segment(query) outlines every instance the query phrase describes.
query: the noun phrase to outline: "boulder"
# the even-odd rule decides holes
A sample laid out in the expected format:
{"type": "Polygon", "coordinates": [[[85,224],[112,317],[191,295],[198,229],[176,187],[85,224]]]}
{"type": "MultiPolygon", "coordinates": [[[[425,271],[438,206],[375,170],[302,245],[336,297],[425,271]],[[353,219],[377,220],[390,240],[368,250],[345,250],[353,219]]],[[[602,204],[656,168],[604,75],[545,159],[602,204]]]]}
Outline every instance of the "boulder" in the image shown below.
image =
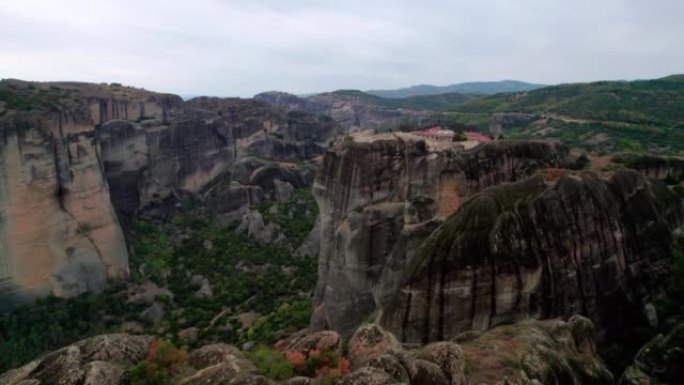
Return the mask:
{"type": "Polygon", "coordinates": [[[295,190],[293,186],[288,182],[283,182],[279,180],[274,180],[275,191],[274,193],[276,202],[283,203],[289,201],[294,195],[295,190]]]}
{"type": "Polygon", "coordinates": [[[634,378],[644,378],[640,374],[644,374],[651,378],[654,383],[678,383],[684,376],[684,367],[681,362],[684,362],[684,322],[673,328],[668,334],[661,334],[655,337],[643,346],[637,354],[634,360],[634,368],[630,370],[629,377],[634,378]]]}
{"type": "Polygon", "coordinates": [[[202,281],[200,288],[194,293],[194,297],[198,299],[212,299],[214,294],[213,295],[213,290],[210,284],[208,279],[204,278],[202,281]]]}
{"type": "Polygon", "coordinates": [[[339,380],[335,385],[390,385],[395,383],[395,380],[387,373],[380,369],[372,367],[362,367],[346,375],[339,380]]]}
{"type": "Polygon", "coordinates": [[[178,339],[184,344],[187,344],[196,342],[199,336],[199,329],[196,327],[191,327],[179,331],[177,334],[178,339]]]}
{"type": "Polygon", "coordinates": [[[322,351],[327,350],[331,350],[341,354],[342,348],[342,340],[339,334],[333,331],[319,331],[295,339],[286,346],[286,351],[298,351],[305,353],[314,349],[322,351]]]}
{"type": "Polygon", "coordinates": [[[619,381],[618,385],[653,385],[654,383],[650,376],[643,372],[635,366],[629,366],[623,373],[619,381]]]}
{"type": "Polygon", "coordinates": [[[393,335],[383,329],[379,325],[373,324],[368,324],[360,327],[354,333],[348,343],[349,357],[353,368],[359,368],[371,360],[384,354],[393,351],[402,350],[401,345],[393,335]]]}
{"type": "Polygon", "coordinates": [[[146,357],[152,337],[144,336],[134,336],[123,334],[109,334],[83,340],[43,356],[22,367],[12,370],[0,375],[0,384],[7,385],[26,385],[30,384],[53,385],[122,385],[126,383],[125,373],[128,368],[146,357]]]}
{"type": "Polygon", "coordinates": [[[410,383],[410,372],[397,355],[391,354],[383,354],[372,359],[366,363],[366,366],[376,368],[381,370],[388,374],[395,382],[402,383],[410,383]]]}
{"type": "Polygon", "coordinates": [[[235,231],[244,233],[258,241],[263,243],[272,242],[278,239],[281,234],[279,226],[270,222],[266,224],[263,219],[262,215],[257,211],[250,211],[243,215],[241,222],[235,231]]]}
{"type": "Polygon", "coordinates": [[[415,371],[411,375],[411,384],[421,384],[444,385],[449,385],[450,383],[446,376],[439,366],[431,362],[418,359],[414,361],[415,367],[415,371]]]}
{"type": "Polygon", "coordinates": [[[242,368],[241,371],[248,370],[252,370],[253,368],[242,352],[236,346],[219,343],[217,344],[206,345],[191,352],[188,356],[188,364],[194,368],[200,370],[218,364],[234,364],[242,368]]]}
{"type": "Polygon", "coordinates": [[[158,325],[164,317],[166,313],[165,310],[164,305],[158,302],[154,302],[151,306],[146,309],[141,313],[141,317],[148,320],[155,325],[158,325]]]}
{"type": "Polygon", "coordinates": [[[597,354],[591,349],[593,336],[586,334],[594,328],[586,324],[587,319],[582,317],[575,320],[572,324],[561,320],[529,321],[499,326],[482,333],[478,338],[460,344],[468,364],[468,379],[470,383],[486,383],[493,384],[505,379],[511,384],[526,384],[536,380],[542,384],[555,383],[561,379],[572,384],[584,384],[609,385],[613,384],[613,376],[597,354]]]}
{"type": "Polygon", "coordinates": [[[467,381],[465,373],[466,361],[466,357],[460,346],[452,342],[437,342],[429,344],[421,349],[417,356],[419,358],[433,363],[439,366],[449,381],[449,385],[466,385],[467,381]]]}

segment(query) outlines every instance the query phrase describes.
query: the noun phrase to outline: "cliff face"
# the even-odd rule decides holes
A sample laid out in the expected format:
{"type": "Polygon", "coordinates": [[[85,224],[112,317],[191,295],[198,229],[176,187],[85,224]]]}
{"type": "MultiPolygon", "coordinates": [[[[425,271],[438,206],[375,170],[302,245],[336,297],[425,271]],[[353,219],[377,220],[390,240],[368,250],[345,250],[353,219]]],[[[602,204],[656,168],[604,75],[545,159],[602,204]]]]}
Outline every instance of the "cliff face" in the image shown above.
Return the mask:
{"type": "Polygon", "coordinates": [[[331,117],[335,121],[339,123],[345,132],[352,132],[362,129],[374,129],[395,126],[405,121],[417,123],[430,117],[427,112],[392,108],[374,104],[370,95],[362,96],[337,92],[319,94],[303,97],[281,92],[269,92],[256,95],[255,99],[292,111],[301,111],[313,114],[319,114],[331,117]]]}
{"type": "Polygon", "coordinates": [[[113,201],[118,210],[129,212],[161,203],[169,197],[190,194],[200,199],[212,212],[223,216],[226,221],[238,220],[253,205],[266,198],[277,199],[277,184],[285,183],[297,188],[310,185],[314,175],[315,165],[311,160],[324,152],[329,142],[338,133],[338,126],[329,119],[296,112],[287,113],[257,101],[233,99],[199,98],[187,102],[175,112],[174,120],[165,125],[159,125],[154,122],[135,123],[116,121],[105,124],[97,131],[103,146],[103,157],[108,178],[113,187],[113,201]]]}
{"type": "Polygon", "coordinates": [[[343,141],[325,155],[314,184],[314,192],[319,206],[321,237],[319,260],[319,278],[314,303],[313,328],[329,327],[346,335],[390,302],[402,283],[402,277],[420,244],[448,216],[455,212],[465,199],[484,188],[501,183],[520,179],[530,175],[540,168],[556,167],[564,161],[565,149],[550,143],[501,141],[481,146],[467,153],[454,144],[427,143],[411,135],[398,134],[367,137],[356,137],[355,141],[343,141]]]}
{"type": "Polygon", "coordinates": [[[219,215],[227,222],[239,220],[252,205],[268,198],[278,199],[279,192],[310,185],[314,177],[315,157],[323,153],[340,128],[333,120],[295,111],[287,112],[253,100],[200,98],[185,103],[178,96],[155,93],[127,87],[76,83],[30,83],[11,80],[0,82],[0,281],[19,297],[51,292],[60,296],[72,296],[87,291],[101,291],[108,278],[124,278],[128,276],[127,252],[117,213],[128,217],[139,210],[162,207],[178,198],[191,196],[202,202],[207,210],[219,215]]]}
{"type": "Polygon", "coordinates": [[[161,117],[169,111],[163,105],[168,96],[135,91],[126,96],[108,92],[104,87],[70,84],[30,86],[24,82],[7,81],[2,84],[2,93],[7,101],[0,114],[0,279],[8,281],[18,297],[51,292],[60,296],[71,296],[87,291],[101,291],[108,278],[125,278],[128,274],[127,253],[121,229],[110,201],[110,192],[102,167],[100,146],[94,136],[95,125],[111,116],[138,120],[143,114],[161,117]],[[13,104],[18,105],[18,110],[12,108],[13,104]]]}
{"type": "Polygon", "coordinates": [[[658,288],[668,271],[672,232],[681,225],[684,213],[679,197],[661,184],[648,182],[644,176],[634,171],[621,171],[606,182],[590,174],[562,177],[556,182],[545,181],[540,175],[515,183],[491,188],[475,196],[466,203],[424,242],[416,257],[405,271],[405,278],[391,304],[383,309],[382,323],[409,342],[423,342],[453,337],[466,330],[485,330],[493,326],[529,317],[542,319],[579,313],[587,315],[604,326],[616,321],[614,316],[629,303],[639,306],[658,288]]]}

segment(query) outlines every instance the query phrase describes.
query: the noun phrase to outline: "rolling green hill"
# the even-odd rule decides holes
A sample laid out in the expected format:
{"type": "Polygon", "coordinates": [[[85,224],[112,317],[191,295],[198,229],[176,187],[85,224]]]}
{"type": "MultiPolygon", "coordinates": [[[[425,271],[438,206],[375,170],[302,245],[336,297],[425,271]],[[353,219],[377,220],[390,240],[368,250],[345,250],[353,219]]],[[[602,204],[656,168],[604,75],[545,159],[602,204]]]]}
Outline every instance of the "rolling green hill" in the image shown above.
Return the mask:
{"type": "Polygon", "coordinates": [[[675,75],[659,79],[632,81],[607,81],[559,85],[526,92],[500,94],[467,101],[451,108],[447,114],[451,119],[462,122],[482,131],[492,130],[497,117],[512,113],[524,113],[534,117],[530,122],[497,127],[495,133],[511,138],[549,138],[558,139],[573,147],[603,153],[622,151],[647,152],[680,155],[684,153],[684,75],[675,75]]]}
{"type": "Polygon", "coordinates": [[[365,92],[367,93],[387,98],[405,98],[413,96],[432,95],[451,93],[489,95],[505,92],[512,92],[527,91],[544,87],[544,85],[536,84],[513,80],[504,80],[502,81],[476,82],[459,83],[445,86],[423,85],[419,85],[393,90],[370,90],[365,92]]]}
{"type": "Polygon", "coordinates": [[[578,119],[629,123],[634,124],[646,124],[684,128],[684,75],[676,75],[660,79],[628,82],[620,81],[605,81],[601,82],[559,85],[521,93],[500,94],[466,102],[454,107],[451,111],[470,113],[518,112],[542,114],[555,114],[578,119]]]}

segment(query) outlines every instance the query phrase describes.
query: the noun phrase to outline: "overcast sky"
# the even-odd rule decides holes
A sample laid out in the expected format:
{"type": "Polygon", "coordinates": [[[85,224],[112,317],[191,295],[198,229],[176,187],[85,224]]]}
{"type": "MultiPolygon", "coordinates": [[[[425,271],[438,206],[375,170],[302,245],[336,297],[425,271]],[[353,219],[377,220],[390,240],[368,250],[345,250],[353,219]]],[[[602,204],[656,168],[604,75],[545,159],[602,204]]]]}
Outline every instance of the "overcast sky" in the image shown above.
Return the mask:
{"type": "Polygon", "coordinates": [[[467,81],[514,79],[540,83],[553,83],[596,80],[651,78],[684,72],[684,0],[450,0],[339,0],[335,1],[291,0],[3,0],[0,6],[0,78],[19,78],[29,80],[67,80],[113,82],[186,95],[249,96],[262,91],[280,90],[303,94],[345,88],[364,89],[395,88],[419,84],[443,85],[467,81]]]}

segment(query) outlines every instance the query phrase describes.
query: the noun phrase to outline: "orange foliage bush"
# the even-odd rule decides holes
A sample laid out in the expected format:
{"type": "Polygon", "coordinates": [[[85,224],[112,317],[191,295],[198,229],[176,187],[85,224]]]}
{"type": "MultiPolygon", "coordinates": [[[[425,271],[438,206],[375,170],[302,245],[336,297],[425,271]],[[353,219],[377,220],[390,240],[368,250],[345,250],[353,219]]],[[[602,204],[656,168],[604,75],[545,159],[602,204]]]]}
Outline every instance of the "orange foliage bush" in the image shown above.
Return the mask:
{"type": "Polygon", "coordinates": [[[292,364],[295,368],[298,368],[304,365],[306,362],[307,357],[302,353],[298,351],[288,351],[290,352],[285,352],[285,356],[286,360],[292,364]]]}
{"type": "Polygon", "coordinates": [[[321,377],[338,378],[350,372],[351,365],[349,360],[344,357],[340,357],[332,350],[326,350],[312,349],[307,352],[295,351],[288,351],[284,353],[286,359],[294,368],[297,374],[310,377],[321,377]]]}
{"type": "Polygon", "coordinates": [[[148,362],[157,364],[159,367],[164,368],[171,369],[181,365],[187,360],[187,354],[184,350],[178,349],[170,342],[163,340],[156,340],[150,343],[147,359],[148,362]]]}

